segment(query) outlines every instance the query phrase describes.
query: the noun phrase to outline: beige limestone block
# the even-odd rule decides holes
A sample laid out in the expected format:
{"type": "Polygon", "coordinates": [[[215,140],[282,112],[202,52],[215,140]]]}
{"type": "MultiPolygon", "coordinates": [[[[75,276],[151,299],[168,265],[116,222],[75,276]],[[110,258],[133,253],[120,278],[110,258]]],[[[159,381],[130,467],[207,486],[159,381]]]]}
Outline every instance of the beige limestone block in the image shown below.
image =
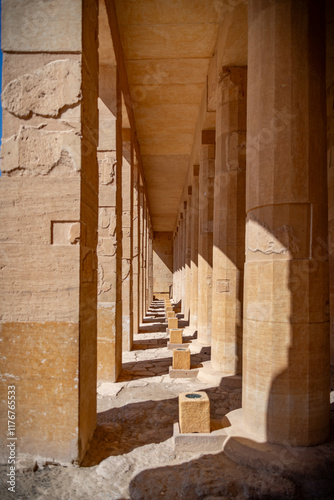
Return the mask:
{"type": "Polygon", "coordinates": [[[182,344],[183,340],[183,330],[181,329],[171,329],[170,332],[170,343],[173,344],[182,344]]]}
{"type": "Polygon", "coordinates": [[[169,311],[165,314],[167,314],[167,319],[173,318],[177,317],[175,315],[175,312],[173,311],[169,311]]]}
{"type": "Polygon", "coordinates": [[[173,349],[173,361],[172,368],[176,370],[189,370],[191,365],[190,350],[186,348],[176,348],[178,349],[173,349]]]}
{"type": "Polygon", "coordinates": [[[21,126],[18,134],[4,141],[1,151],[1,156],[2,162],[1,166],[3,175],[14,176],[41,176],[48,175],[57,176],[68,175],[73,176],[80,171],[81,159],[81,139],[71,131],[63,132],[45,130],[44,124],[38,127],[21,126]]]}
{"type": "MultiPolygon", "coordinates": [[[[6,366],[2,374],[0,389],[2,394],[7,393],[9,385],[16,384],[16,395],[20,400],[20,411],[16,411],[16,430],[20,437],[20,451],[47,461],[56,456],[59,462],[69,464],[73,460],[79,460],[78,432],[77,428],[79,395],[78,364],[79,348],[79,324],[72,322],[55,321],[35,322],[3,322],[1,326],[1,344],[6,346],[6,366]]],[[[0,456],[3,463],[8,460],[6,435],[4,431],[0,437],[0,456]]],[[[7,429],[7,412],[2,411],[0,419],[1,429],[7,429]]],[[[87,400],[96,412],[96,396],[89,401],[89,394],[87,400]]]]}
{"type": "Polygon", "coordinates": [[[69,2],[66,0],[50,0],[46,2],[42,0],[4,0],[2,4],[2,51],[31,52],[73,52],[82,50],[82,4],[81,0],[73,0],[69,2]]]}
{"type": "Polygon", "coordinates": [[[168,321],[168,329],[173,329],[178,328],[178,318],[169,318],[168,321]]]}
{"type": "Polygon", "coordinates": [[[206,393],[201,391],[197,391],[192,393],[183,393],[179,394],[179,421],[181,433],[210,433],[210,401],[206,393]]]}
{"type": "Polygon", "coordinates": [[[31,74],[25,74],[8,83],[4,89],[2,95],[2,106],[11,113],[22,118],[28,118],[32,113],[37,115],[44,116],[57,117],[63,108],[75,105],[79,103],[81,99],[81,65],[80,61],[67,59],[63,60],[54,61],[36,70],[31,74]]]}
{"type": "Polygon", "coordinates": [[[115,314],[115,303],[103,303],[99,302],[98,306],[97,321],[97,329],[98,333],[97,342],[97,374],[98,380],[108,380],[115,383],[121,367],[116,366],[116,349],[115,345],[116,341],[115,314]]]}

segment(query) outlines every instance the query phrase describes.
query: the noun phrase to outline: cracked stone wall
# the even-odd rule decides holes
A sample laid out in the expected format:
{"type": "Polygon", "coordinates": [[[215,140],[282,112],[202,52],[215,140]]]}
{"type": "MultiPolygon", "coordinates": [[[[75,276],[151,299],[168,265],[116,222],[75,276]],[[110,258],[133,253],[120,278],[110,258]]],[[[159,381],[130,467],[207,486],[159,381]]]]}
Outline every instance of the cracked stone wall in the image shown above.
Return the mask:
{"type": "MultiPolygon", "coordinates": [[[[97,9],[94,1],[54,2],[4,0],[2,4],[3,26],[2,46],[3,52],[3,143],[1,151],[1,240],[0,259],[1,319],[0,330],[3,367],[1,381],[2,407],[7,403],[4,399],[9,384],[15,384],[17,393],[17,433],[20,437],[19,451],[45,460],[67,462],[80,460],[94,431],[96,414],[95,382],[96,358],[94,344],[96,333],[96,238],[97,216],[97,166],[96,162],[97,128],[97,90],[96,45],[97,9]],[[22,29],[28,19],[30,28],[22,29]]],[[[1,440],[6,436],[7,419],[1,419],[1,440]]]]}

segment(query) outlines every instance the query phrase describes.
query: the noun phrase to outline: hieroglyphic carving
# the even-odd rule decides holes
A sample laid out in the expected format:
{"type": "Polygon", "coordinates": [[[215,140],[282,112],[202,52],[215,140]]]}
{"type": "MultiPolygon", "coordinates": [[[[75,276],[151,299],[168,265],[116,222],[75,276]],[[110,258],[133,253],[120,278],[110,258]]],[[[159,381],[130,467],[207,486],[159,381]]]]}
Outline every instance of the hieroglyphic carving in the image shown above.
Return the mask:
{"type": "Polygon", "coordinates": [[[80,171],[80,138],[71,131],[54,131],[44,130],[46,124],[42,124],[37,127],[21,126],[18,134],[11,137],[7,140],[3,142],[1,153],[1,167],[3,175],[12,176],[33,176],[56,175],[60,176],[65,173],[67,175],[74,175],[80,171]]]}
{"type": "Polygon", "coordinates": [[[113,284],[109,281],[105,281],[104,276],[104,268],[102,263],[99,263],[98,268],[97,278],[98,280],[98,295],[100,295],[107,292],[111,290],[113,284]]]}
{"type": "Polygon", "coordinates": [[[114,158],[107,155],[102,156],[104,157],[100,157],[98,158],[99,168],[99,176],[100,184],[105,185],[109,185],[114,184],[115,180],[116,170],[117,161],[114,158]]]}
{"type": "Polygon", "coordinates": [[[230,280],[228,279],[218,279],[216,283],[217,288],[216,289],[217,293],[226,293],[230,291],[230,280]]]}
{"type": "Polygon", "coordinates": [[[299,247],[298,240],[291,226],[286,224],[275,228],[270,228],[268,224],[258,221],[254,215],[250,215],[247,222],[247,246],[248,250],[255,253],[258,252],[268,255],[273,254],[286,254],[290,252],[299,252],[299,247]]]}
{"type": "Polygon", "coordinates": [[[48,117],[57,117],[63,108],[75,105],[81,100],[81,62],[77,60],[67,60],[62,60],[54,61],[38,69],[31,74],[25,74],[7,84],[2,94],[2,106],[11,113],[21,118],[28,118],[33,114],[48,117]]]}

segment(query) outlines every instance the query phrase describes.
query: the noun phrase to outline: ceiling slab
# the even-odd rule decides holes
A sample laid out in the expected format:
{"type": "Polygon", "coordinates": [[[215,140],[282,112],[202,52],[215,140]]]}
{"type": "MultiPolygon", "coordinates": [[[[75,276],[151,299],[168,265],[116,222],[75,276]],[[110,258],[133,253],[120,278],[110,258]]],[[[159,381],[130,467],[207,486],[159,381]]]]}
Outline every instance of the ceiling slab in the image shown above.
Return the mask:
{"type": "Polygon", "coordinates": [[[193,84],[204,84],[209,65],[209,58],[184,59],[186,58],[174,59],[167,59],[155,60],[151,59],[140,61],[127,60],[126,63],[129,83],[135,85],[153,85],[180,84],[184,85],[193,84]]]}
{"type": "Polygon", "coordinates": [[[121,36],[123,47],[128,59],[137,60],[170,58],[174,54],[179,58],[204,58],[211,55],[215,44],[217,33],[217,26],[212,24],[196,24],[192,25],[163,25],[141,26],[135,25],[122,27],[121,36]]]}
{"type": "Polygon", "coordinates": [[[174,227],[180,200],[189,165],[195,129],[206,81],[209,64],[216,44],[218,28],[217,0],[115,0],[118,22],[124,53],[136,125],[137,138],[139,142],[154,231],[172,231],[174,227]]]}
{"type": "Polygon", "coordinates": [[[221,11],[221,6],[219,0],[215,2],[208,0],[170,0],[166,1],[162,0],[121,0],[117,6],[118,21],[120,25],[143,24],[184,24],[207,23],[217,23],[217,14],[221,11]]]}

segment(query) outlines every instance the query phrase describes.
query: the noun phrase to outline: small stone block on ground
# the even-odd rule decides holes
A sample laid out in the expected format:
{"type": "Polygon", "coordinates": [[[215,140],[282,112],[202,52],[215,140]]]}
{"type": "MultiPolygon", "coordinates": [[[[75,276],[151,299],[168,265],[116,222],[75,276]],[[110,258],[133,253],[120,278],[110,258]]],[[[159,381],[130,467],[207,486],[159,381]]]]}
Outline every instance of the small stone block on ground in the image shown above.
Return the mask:
{"type": "Polygon", "coordinates": [[[183,330],[181,329],[171,329],[170,332],[170,343],[177,344],[182,344],[183,338],[183,330]]]}
{"type": "Polygon", "coordinates": [[[178,318],[170,318],[166,321],[168,321],[168,328],[169,330],[173,329],[177,329],[178,327],[178,318]]]}
{"type": "Polygon", "coordinates": [[[190,370],[191,363],[190,356],[190,350],[186,348],[182,347],[182,348],[173,349],[173,363],[172,365],[173,369],[178,370],[190,370]]]}
{"type": "Polygon", "coordinates": [[[222,451],[224,442],[227,437],[226,432],[222,429],[218,430],[211,433],[181,433],[180,428],[178,423],[174,423],[173,430],[174,451],[179,452],[205,452],[203,453],[212,452],[217,452],[222,451]]]}
{"type": "Polygon", "coordinates": [[[181,433],[210,433],[210,401],[206,393],[202,391],[179,393],[179,421],[181,433]]]}
{"type": "Polygon", "coordinates": [[[181,369],[174,369],[171,367],[169,367],[169,377],[172,378],[197,378],[197,377],[199,370],[200,369],[191,369],[187,370],[181,369]]]}
{"type": "Polygon", "coordinates": [[[174,318],[175,318],[175,312],[171,311],[169,311],[165,314],[167,315],[167,319],[174,318]]]}

